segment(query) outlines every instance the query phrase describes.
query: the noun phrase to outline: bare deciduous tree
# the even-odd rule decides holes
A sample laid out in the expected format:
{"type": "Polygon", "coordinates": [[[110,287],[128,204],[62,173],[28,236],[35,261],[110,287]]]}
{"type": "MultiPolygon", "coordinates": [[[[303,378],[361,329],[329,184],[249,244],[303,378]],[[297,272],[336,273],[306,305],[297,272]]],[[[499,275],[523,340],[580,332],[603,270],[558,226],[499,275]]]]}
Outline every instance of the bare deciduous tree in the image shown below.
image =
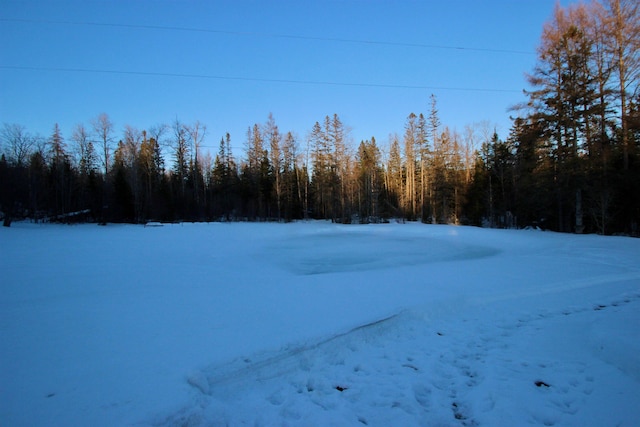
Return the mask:
{"type": "Polygon", "coordinates": [[[197,121],[192,125],[184,126],[192,142],[191,152],[193,156],[191,163],[192,163],[192,169],[194,190],[196,203],[199,203],[200,199],[200,191],[204,189],[204,178],[202,173],[203,169],[201,154],[201,147],[206,134],[206,126],[199,121],[197,121]]]}
{"type": "Polygon", "coordinates": [[[29,134],[24,126],[17,124],[9,124],[5,123],[0,133],[1,140],[8,156],[8,160],[19,166],[25,165],[33,147],[35,142],[33,137],[29,134]]]}
{"type": "Polygon", "coordinates": [[[110,169],[110,160],[113,143],[113,138],[114,126],[109,117],[106,113],[102,113],[91,122],[98,141],[100,145],[105,176],[106,177],[110,169]]]}
{"type": "Polygon", "coordinates": [[[74,149],[76,160],[76,164],[82,176],[86,176],[90,173],[95,170],[96,164],[96,157],[95,148],[87,130],[83,124],[77,124],[72,133],[71,140],[74,144],[73,151],[74,149]]]}

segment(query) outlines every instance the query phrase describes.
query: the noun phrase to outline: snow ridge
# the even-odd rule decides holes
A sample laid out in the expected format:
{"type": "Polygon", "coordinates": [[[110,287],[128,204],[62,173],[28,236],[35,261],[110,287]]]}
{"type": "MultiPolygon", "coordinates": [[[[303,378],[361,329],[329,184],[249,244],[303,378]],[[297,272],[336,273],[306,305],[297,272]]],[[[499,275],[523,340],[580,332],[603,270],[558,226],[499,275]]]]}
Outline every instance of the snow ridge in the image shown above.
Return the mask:
{"type": "MultiPolygon", "coordinates": [[[[357,425],[380,426],[394,425],[463,426],[495,425],[497,420],[512,425],[580,425],[590,417],[604,417],[612,414],[593,413],[592,402],[603,397],[597,387],[606,387],[610,377],[622,371],[638,379],[637,355],[630,354],[628,360],[609,359],[603,341],[595,342],[593,337],[582,336],[579,341],[588,350],[583,357],[565,353],[543,342],[555,329],[583,327],[587,318],[595,312],[604,318],[640,310],[640,292],[630,292],[599,302],[585,302],[566,308],[539,309],[526,313],[509,313],[508,304],[499,302],[472,309],[466,308],[463,317],[444,316],[434,319],[432,315],[415,311],[406,311],[308,346],[284,350],[276,355],[238,360],[227,365],[207,368],[190,377],[189,381],[197,392],[192,406],[152,422],[153,426],[282,425],[357,425]],[[589,360],[594,357],[606,360],[614,372],[592,372],[589,360]],[[487,318],[486,311],[502,312],[506,315],[487,318]]],[[[640,420],[640,411],[630,414],[618,414],[622,419],[640,420]]]]}

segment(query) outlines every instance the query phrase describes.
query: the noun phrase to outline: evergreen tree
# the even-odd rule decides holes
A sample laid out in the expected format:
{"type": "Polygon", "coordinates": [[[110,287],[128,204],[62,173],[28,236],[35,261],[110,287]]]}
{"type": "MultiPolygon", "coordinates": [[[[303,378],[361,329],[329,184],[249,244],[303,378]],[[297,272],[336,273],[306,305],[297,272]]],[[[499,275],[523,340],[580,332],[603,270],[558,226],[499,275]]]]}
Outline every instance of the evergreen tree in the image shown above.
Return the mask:
{"type": "Polygon", "coordinates": [[[607,26],[607,33],[608,50],[615,64],[617,83],[616,91],[620,105],[619,112],[620,116],[621,142],[623,153],[623,169],[628,171],[630,164],[630,156],[634,150],[629,131],[629,107],[628,102],[629,94],[637,94],[638,84],[640,80],[640,6],[636,0],[606,0],[606,5],[608,13],[607,26]]]}
{"type": "Polygon", "coordinates": [[[180,196],[185,202],[186,185],[189,173],[189,166],[190,146],[188,138],[188,131],[185,125],[176,119],[172,126],[173,136],[174,165],[173,170],[174,178],[177,183],[180,190],[180,196]]]}
{"type": "Polygon", "coordinates": [[[283,184],[283,156],[281,144],[282,144],[282,136],[276,124],[272,114],[270,113],[266,124],[265,125],[265,138],[269,144],[269,159],[273,174],[273,182],[274,196],[276,203],[276,212],[278,220],[280,220],[282,216],[282,212],[283,184]]]}
{"type": "Polygon", "coordinates": [[[75,146],[76,162],[77,166],[82,177],[87,177],[92,173],[96,172],[97,164],[97,156],[94,145],[87,130],[82,124],[78,124],[74,129],[71,138],[75,146]]]}
{"type": "Polygon", "coordinates": [[[392,137],[390,148],[388,161],[386,169],[387,183],[386,181],[387,197],[386,201],[392,215],[399,217],[405,216],[401,209],[403,205],[403,175],[402,154],[397,134],[392,137]]]}
{"type": "Polygon", "coordinates": [[[56,122],[52,135],[49,139],[50,163],[50,181],[52,186],[53,212],[57,216],[68,213],[71,207],[71,182],[72,178],[70,161],[66,149],[67,148],[58,125],[56,122]]]}
{"type": "Polygon", "coordinates": [[[404,197],[405,203],[404,210],[409,219],[415,219],[417,210],[416,191],[416,155],[417,125],[417,117],[414,113],[410,113],[405,124],[404,145],[405,167],[405,193],[404,197]]]}
{"type": "Polygon", "coordinates": [[[206,126],[197,121],[192,125],[184,127],[191,141],[191,146],[189,151],[191,155],[189,166],[189,175],[188,179],[193,189],[193,214],[197,217],[202,217],[205,208],[206,200],[205,193],[206,189],[204,183],[204,172],[202,162],[201,148],[206,134],[206,126]]]}
{"type": "Polygon", "coordinates": [[[330,218],[332,214],[331,209],[331,173],[330,152],[329,139],[319,123],[315,122],[309,138],[311,149],[312,174],[311,178],[313,199],[313,207],[314,217],[319,218],[330,218]]]}
{"type": "Polygon", "coordinates": [[[415,143],[416,143],[416,147],[415,151],[419,157],[419,167],[420,175],[419,179],[420,183],[419,201],[420,211],[420,218],[422,222],[426,222],[426,218],[429,212],[427,200],[427,193],[429,185],[428,163],[430,151],[428,146],[427,127],[427,123],[423,114],[421,113],[418,118],[415,143]]]}
{"type": "Polygon", "coordinates": [[[362,221],[367,222],[373,221],[378,223],[380,210],[379,208],[381,192],[383,184],[383,177],[380,152],[376,144],[375,137],[368,141],[361,141],[358,149],[356,161],[358,188],[358,212],[362,221]]]}
{"type": "Polygon", "coordinates": [[[304,184],[301,179],[302,175],[298,161],[298,151],[297,142],[292,132],[287,132],[284,138],[282,148],[282,168],[283,174],[282,178],[283,184],[284,198],[283,207],[285,220],[288,221],[304,217],[302,203],[303,199],[302,194],[304,184]]]}
{"type": "Polygon", "coordinates": [[[591,124],[595,119],[595,111],[591,108],[597,98],[596,85],[589,66],[592,61],[591,54],[591,43],[585,30],[584,5],[566,10],[556,6],[554,19],[545,25],[539,55],[539,62],[529,82],[538,89],[530,93],[530,104],[538,114],[540,122],[546,124],[547,135],[553,147],[552,154],[557,165],[556,172],[557,228],[562,231],[574,230],[581,232],[584,226],[581,205],[581,197],[584,180],[581,171],[581,155],[583,147],[590,146],[591,124]],[[575,221],[570,220],[572,212],[575,221]]]}
{"type": "Polygon", "coordinates": [[[120,140],[114,153],[111,171],[114,192],[113,203],[110,214],[112,220],[118,222],[136,222],[136,213],[134,197],[129,178],[130,168],[130,149],[124,141],[120,140]]]}
{"type": "Polygon", "coordinates": [[[325,128],[330,141],[331,149],[332,153],[331,157],[331,178],[333,201],[332,199],[334,217],[339,218],[342,222],[346,221],[349,214],[347,182],[347,178],[349,174],[349,155],[346,138],[346,130],[341,120],[338,115],[334,113],[328,125],[328,116],[325,120],[325,128]]]}
{"type": "Polygon", "coordinates": [[[247,149],[247,162],[243,169],[242,177],[244,192],[244,200],[248,217],[255,219],[264,219],[269,216],[272,185],[271,180],[271,168],[268,156],[268,151],[264,145],[265,143],[263,134],[258,123],[248,129],[246,145],[247,149]]]}
{"type": "Polygon", "coordinates": [[[228,221],[232,219],[236,208],[236,204],[235,200],[238,192],[238,177],[235,163],[231,149],[230,135],[228,132],[224,138],[220,139],[219,150],[214,162],[214,169],[212,175],[212,189],[214,196],[214,205],[218,208],[213,208],[216,215],[223,217],[228,221]]]}
{"type": "Polygon", "coordinates": [[[427,126],[432,146],[430,170],[428,194],[429,204],[431,208],[431,222],[435,224],[437,221],[437,201],[436,196],[438,187],[438,183],[436,179],[436,171],[442,170],[442,152],[440,143],[438,140],[439,129],[441,125],[437,107],[437,98],[432,93],[430,99],[431,103],[427,126]]]}

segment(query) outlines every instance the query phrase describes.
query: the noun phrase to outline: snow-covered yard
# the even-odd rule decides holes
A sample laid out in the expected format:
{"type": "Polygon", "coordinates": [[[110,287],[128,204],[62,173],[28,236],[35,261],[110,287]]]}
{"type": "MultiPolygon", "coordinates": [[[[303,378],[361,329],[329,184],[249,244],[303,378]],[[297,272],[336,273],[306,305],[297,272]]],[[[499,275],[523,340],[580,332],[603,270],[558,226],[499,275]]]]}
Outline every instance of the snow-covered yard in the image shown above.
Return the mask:
{"type": "Polygon", "coordinates": [[[344,226],[313,222],[289,224],[181,224],[147,227],[128,225],[88,225],[68,226],[16,223],[0,232],[0,426],[204,426],[233,425],[504,426],[543,425],[567,426],[640,425],[640,239],[414,224],[344,226]]]}

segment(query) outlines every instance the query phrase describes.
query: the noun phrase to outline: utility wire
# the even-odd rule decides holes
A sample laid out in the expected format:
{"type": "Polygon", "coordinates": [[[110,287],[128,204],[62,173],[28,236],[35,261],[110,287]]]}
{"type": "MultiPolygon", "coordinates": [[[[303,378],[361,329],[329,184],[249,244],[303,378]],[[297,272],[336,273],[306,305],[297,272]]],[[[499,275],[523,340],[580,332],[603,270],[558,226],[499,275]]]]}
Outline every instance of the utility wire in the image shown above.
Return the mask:
{"type": "Polygon", "coordinates": [[[0,18],[0,21],[9,22],[17,22],[37,24],[66,25],[103,27],[171,31],[192,32],[260,37],[332,42],[373,45],[419,48],[484,52],[525,55],[535,55],[535,52],[527,51],[503,49],[483,48],[478,48],[462,46],[453,46],[430,44],[373,40],[308,36],[286,34],[249,32],[221,30],[202,28],[170,26],[134,24],[107,23],[84,21],[37,20],[33,19],[0,18]]]}
{"type": "Polygon", "coordinates": [[[61,72],[87,73],[100,74],[129,75],[162,77],[183,78],[208,79],[256,82],[306,85],[339,86],[380,88],[399,89],[413,89],[436,90],[452,91],[483,92],[521,93],[521,90],[486,88],[460,87],[446,87],[423,85],[410,85],[365,83],[310,80],[278,79],[244,77],[201,74],[156,72],[121,70],[57,67],[23,66],[0,65],[0,69],[30,71],[61,72]]]}

